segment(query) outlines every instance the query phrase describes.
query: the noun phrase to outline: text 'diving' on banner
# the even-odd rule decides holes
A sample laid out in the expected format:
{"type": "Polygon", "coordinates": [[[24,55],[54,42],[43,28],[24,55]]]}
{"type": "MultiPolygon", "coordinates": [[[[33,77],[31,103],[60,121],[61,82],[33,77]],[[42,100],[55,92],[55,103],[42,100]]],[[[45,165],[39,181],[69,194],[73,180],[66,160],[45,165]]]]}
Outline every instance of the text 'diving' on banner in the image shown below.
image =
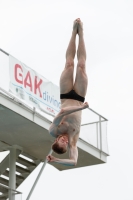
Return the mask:
{"type": "Polygon", "coordinates": [[[10,83],[10,91],[20,98],[24,100],[29,104],[45,112],[50,114],[55,115],[60,111],[60,96],[59,87],[55,85],[45,78],[15,58],[13,56],[9,55],[9,59],[10,83]]]}

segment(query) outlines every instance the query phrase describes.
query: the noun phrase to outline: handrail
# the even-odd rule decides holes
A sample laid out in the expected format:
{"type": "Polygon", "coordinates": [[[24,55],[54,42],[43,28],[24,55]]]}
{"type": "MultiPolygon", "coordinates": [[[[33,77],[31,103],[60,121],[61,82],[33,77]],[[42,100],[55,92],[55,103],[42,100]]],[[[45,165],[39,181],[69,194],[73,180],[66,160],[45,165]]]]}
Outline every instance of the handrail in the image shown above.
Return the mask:
{"type": "Polygon", "coordinates": [[[0,47],[0,51],[7,55],[8,57],[9,55],[9,53],[8,53],[2,49],[0,47]]]}
{"type": "Polygon", "coordinates": [[[94,113],[98,115],[104,119],[106,121],[108,121],[108,119],[107,119],[92,109],[91,108],[87,108],[90,110],[94,113]]]}
{"type": "MultiPolygon", "coordinates": [[[[94,122],[82,124],[80,125],[83,126],[93,124],[99,123],[100,121],[95,121],[97,122],[94,122]]],[[[108,121],[106,120],[101,120],[102,123],[103,122],[108,121]]]]}

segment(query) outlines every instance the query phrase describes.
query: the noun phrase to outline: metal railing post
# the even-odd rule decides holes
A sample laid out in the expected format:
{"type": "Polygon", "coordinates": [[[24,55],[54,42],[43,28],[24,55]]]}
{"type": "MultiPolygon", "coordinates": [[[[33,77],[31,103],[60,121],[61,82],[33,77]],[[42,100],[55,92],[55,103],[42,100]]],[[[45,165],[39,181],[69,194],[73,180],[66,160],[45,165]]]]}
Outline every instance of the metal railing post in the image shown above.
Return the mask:
{"type": "MultiPolygon", "coordinates": [[[[101,151],[102,153],[102,133],[101,120],[101,116],[99,116],[99,127],[100,139],[100,153],[101,151]]],[[[100,154],[100,158],[101,156],[101,152],[100,154]]]]}
{"type": "MultiPolygon", "coordinates": [[[[29,200],[36,185],[45,167],[47,163],[47,159],[45,159],[44,163],[35,181],[28,196],[26,200],[29,200]]],[[[52,153],[52,149],[51,149],[48,155],[51,155],[52,153]]]]}
{"type": "Polygon", "coordinates": [[[97,140],[97,149],[99,145],[99,141],[98,132],[98,123],[96,123],[96,128],[97,140]]]}

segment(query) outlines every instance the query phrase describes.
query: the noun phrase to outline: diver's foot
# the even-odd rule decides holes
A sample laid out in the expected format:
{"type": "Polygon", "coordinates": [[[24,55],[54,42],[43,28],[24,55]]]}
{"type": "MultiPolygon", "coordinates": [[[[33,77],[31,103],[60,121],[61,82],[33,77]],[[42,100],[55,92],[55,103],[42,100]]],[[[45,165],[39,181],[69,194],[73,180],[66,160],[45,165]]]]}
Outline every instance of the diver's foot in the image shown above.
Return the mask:
{"type": "Polygon", "coordinates": [[[78,23],[77,18],[75,21],[74,19],[73,28],[73,34],[75,34],[75,36],[78,32],[78,23]]]}
{"type": "Polygon", "coordinates": [[[83,35],[83,24],[80,19],[80,18],[77,19],[78,25],[78,32],[79,36],[82,35],[83,35]]]}

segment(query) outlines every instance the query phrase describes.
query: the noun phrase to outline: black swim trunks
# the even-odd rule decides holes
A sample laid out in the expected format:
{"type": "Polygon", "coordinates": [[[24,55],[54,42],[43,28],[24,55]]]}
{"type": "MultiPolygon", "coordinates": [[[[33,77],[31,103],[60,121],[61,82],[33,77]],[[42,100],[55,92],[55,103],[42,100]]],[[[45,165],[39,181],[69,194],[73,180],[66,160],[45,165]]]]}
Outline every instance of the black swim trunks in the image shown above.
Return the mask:
{"type": "Polygon", "coordinates": [[[79,95],[73,90],[72,90],[69,92],[64,94],[60,94],[60,99],[72,99],[77,100],[83,102],[85,101],[85,98],[79,95]]]}

